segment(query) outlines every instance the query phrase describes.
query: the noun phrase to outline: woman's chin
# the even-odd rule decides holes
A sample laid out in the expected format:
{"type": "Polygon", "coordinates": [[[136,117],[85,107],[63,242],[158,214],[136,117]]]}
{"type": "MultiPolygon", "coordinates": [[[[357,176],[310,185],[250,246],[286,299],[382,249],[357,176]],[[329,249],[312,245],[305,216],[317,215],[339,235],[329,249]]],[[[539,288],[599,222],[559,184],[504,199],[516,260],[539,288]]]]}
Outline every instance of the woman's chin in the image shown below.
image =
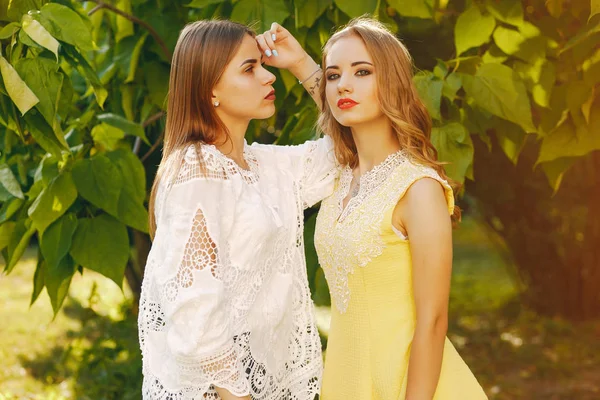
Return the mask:
{"type": "Polygon", "coordinates": [[[275,113],[276,109],[274,104],[270,104],[260,108],[262,109],[260,109],[257,113],[257,115],[261,115],[256,117],[256,119],[266,119],[272,117],[275,113]]]}

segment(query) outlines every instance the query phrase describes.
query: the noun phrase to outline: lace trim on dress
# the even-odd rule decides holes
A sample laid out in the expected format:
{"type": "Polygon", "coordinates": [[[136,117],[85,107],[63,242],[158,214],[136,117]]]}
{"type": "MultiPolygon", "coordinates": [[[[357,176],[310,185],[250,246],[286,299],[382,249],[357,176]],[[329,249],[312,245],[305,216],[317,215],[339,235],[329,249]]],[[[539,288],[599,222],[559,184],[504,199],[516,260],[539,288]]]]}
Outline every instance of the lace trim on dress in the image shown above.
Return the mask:
{"type": "Polygon", "coordinates": [[[358,207],[380,186],[384,183],[394,169],[407,160],[404,150],[400,150],[387,156],[383,162],[375,166],[360,177],[359,191],[356,197],[351,198],[344,209],[343,202],[348,195],[353,178],[352,169],[347,165],[344,169],[340,178],[340,189],[338,193],[338,208],[339,213],[338,222],[341,222],[358,207]]]}
{"type": "Polygon", "coordinates": [[[351,170],[347,167],[340,178],[338,186],[332,196],[324,201],[317,219],[317,227],[315,239],[319,261],[325,273],[333,302],[341,314],[347,310],[350,299],[350,290],[348,284],[349,275],[353,273],[356,267],[363,267],[384,252],[385,244],[381,236],[381,228],[383,219],[390,207],[394,206],[403,194],[415,180],[424,177],[430,177],[440,181],[447,191],[451,189],[447,182],[439,177],[436,171],[431,168],[412,163],[402,151],[392,155],[381,164],[363,176],[366,182],[362,182],[359,194],[349,202],[340,215],[343,199],[347,196],[352,178],[351,170]],[[405,163],[410,163],[407,168],[401,168],[405,163]]]}

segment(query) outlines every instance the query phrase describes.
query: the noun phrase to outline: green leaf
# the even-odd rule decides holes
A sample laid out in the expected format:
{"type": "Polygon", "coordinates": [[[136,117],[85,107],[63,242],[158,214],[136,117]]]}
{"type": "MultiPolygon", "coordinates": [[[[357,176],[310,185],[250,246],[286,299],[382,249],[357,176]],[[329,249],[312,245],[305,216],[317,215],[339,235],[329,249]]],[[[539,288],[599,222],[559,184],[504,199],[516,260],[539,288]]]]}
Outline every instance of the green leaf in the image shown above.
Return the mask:
{"type": "Polygon", "coordinates": [[[30,220],[26,220],[24,221],[19,221],[15,226],[8,244],[8,249],[9,259],[5,269],[5,273],[8,274],[12,271],[24,253],[35,231],[35,227],[32,225],[30,220]]]}
{"type": "Polygon", "coordinates": [[[9,96],[23,116],[26,113],[40,101],[33,92],[21,78],[15,69],[8,62],[4,57],[0,56],[0,73],[3,79],[4,85],[9,96]]]}
{"type": "Polygon", "coordinates": [[[107,214],[103,214],[97,217],[80,219],[74,236],[70,253],[77,264],[100,273],[112,280],[121,288],[125,269],[129,256],[129,241],[126,226],[107,214]]]}
{"type": "Polygon", "coordinates": [[[61,307],[68,292],[72,278],[76,271],[76,266],[72,258],[68,254],[56,265],[46,265],[44,280],[54,313],[55,317],[61,307]]]}
{"type": "Polygon", "coordinates": [[[492,44],[487,50],[484,54],[482,58],[485,63],[499,63],[501,64],[508,59],[508,55],[503,52],[496,44],[492,44]]]}
{"type": "Polygon", "coordinates": [[[81,196],[96,206],[103,209],[110,214],[116,216],[118,215],[118,206],[119,198],[123,185],[123,179],[118,168],[105,156],[100,154],[88,159],[82,159],[75,162],[72,169],[73,178],[76,187],[81,196]]]}
{"type": "Polygon", "coordinates": [[[519,26],[522,24],[524,16],[522,4],[520,0],[487,0],[486,5],[489,12],[497,19],[501,21],[512,25],[519,26]]]}
{"type": "Polygon", "coordinates": [[[118,208],[118,217],[120,221],[142,232],[148,233],[148,213],[144,206],[144,202],[146,195],[146,179],[144,166],[138,158],[131,151],[124,149],[119,149],[106,154],[106,155],[119,169],[123,178],[123,188],[120,194],[118,208]]]}
{"type": "Polygon", "coordinates": [[[71,248],[72,238],[77,226],[77,219],[76,215],[72,213],[67,213],[49,226],[43,234],[40,246],[42,254],[50,269],[57,267],[59,263],[68,253],[70,248],[71,248]]]}
{"type": "Polygon", "coordinates": [[[600,0],[591,0],[590,3],[591,3],[590,10],[590,16],[588,20],[592,18],[595,15],[599,13],[600,13],[600,0]]]}
{"type": "MultiPolygon", "coordinates": [[[[13,173],[11,169],[8,165],[3,163],[4,164],[0,164],[0,184],[11,196],[21,199],[25,199],[19,183],[13,173]]],[[[8,198],[0,198],[0,201],[4,201],[8,200],[8,198]]]]}
{"type": "Polygon", "coordinates": [[[22,21],[22,25],[23,29],[31,39],[41,46],[49,50],[54,53],[57,61],[58,61],[58,53],[59,43],[38,21],[33,19],[30,15],[26,14],[27,15],[23,15],[22,21]]]}
{"type": "Polygon", "coordinates": [[[34,286],[30,302],[30,306],[34,304],[34,303],[45,286],[45,277],[46,271],[45,261],[40,257],[38,257],[38,261],[34,275],[34,286]]]}
{"type": "Polygon", "coordinates": [[[480,46],[488,42],[496,24],[495,19],[489,14],[482,14],[478,6],[474,4],[459,16],[454,30],[455,36],[455,44],[458,56],[470,48],[480,46]]]}
{"type": "MultiPolygon", "coordinates": [[[[59,125],[55,118],[57,110],[64,74],[58,72],[59,65],[51,60],[41,57],[20,59],[15,66],[20,75],[37,97],[40,100],[36,106],[50,126],[55,127],[59,125]]],[[[55,129],[54,131],[59,142],[66,148],[69,148],[59,130],[55,129]]]]}
{"type": "Polygon", "coordinates": [[[473,160],[474,148],[469,134],[466,128],[461,124],[457,122],[453,122],[439,127],[432,128],[431,139],[434,146],[438,152],[438,159],[443,162],[449,162],[444,167],[449,177],[456,181],[463,183],[468,169],[473,160]]]}
{"type": "Polygon", "coordinates": [[[350,0],[334,0],[334,1],[338,8],[346,14],[351,17],[356,17],[360,16],[364,14],[373,14],[377,11],[378,1],[376,0],[366,0],[362,1],[350,0]]]}
{"type": "Polygon", "coordinates": [[[192,2],[186,5],[185,6],[185,7],[196,8],[203,8],[209,5],[214,4],[220,3],[224,0],[193,0],[192,2]]]}
{"type": "Polygon", "coordinates": [[[155,105],[161,109],[166,110],[166,105],[169,82],[169,68],[162,63],[156,62],[144,65],[144,71],[146,86],[149,92],[150,101],[155,105]]]}
{"type": "Polygon", "coordinates": [[[103,150],[114,150],[120,141],[125,135],[121,129],[114,127],[105,123],[102,123],[95,126],[91,131],[91,135],[93,139],[96,146],[97,147],[103,150]]]}
{"type": "Polygon", "coordinates": [[[283,0],[272,0],[268,1],[256,0],[239,0],[234,6],[230,18],[234,21],[247,24],[253,22],[260,21],[259,32],[263,32],[268,30],[273,22],[283,23],[283,21],[291,14],[283,0]]]}
{"type": "Polygon", "coordinates": [[[61,152],[66,149],[62,141],[59,141],[58,137],[53,131],[52,127],[48,124],[40,113],[35,109],[25,114],[24,119],[27,124],[26,126],[29,130],[30,133],[41,147],[45,150],[58,158],[62,158],[61,152]]]}
{"type": "Polygon", "coordinates": [[[574,114],[578,113],[582,106],[590,97],[592,93],[592,87],[588,86],[583,80],[573,80],[567,84],[568,86],[566,92],[566,100],[567,106],[570,112],[574,114]]]}
{"type": "Polygon", "coordinates": [[[49,225],[63,215],[73,203],[77,197],[77,190],[73,182],[73,177],[69,171],[64,171],[51,181],[50,185],[41,192],[28,210],[28,214],[33,222],[34,227],[42,234],[49,225]]]}
{"type": "Polygon", "coordinates": [[[566,157],[580,157],[600,148],[600,135],[597,134],[600,132],[600,96],[593,103],[590,109],[590,117],[588,129],[577,129],[572,118],[563,118],[557,127],[546,136],[543,139],[537,162],[538,164],[555,160],[566,157]]]}
{"type": "Polygon", "coordinates": [[[577,159],[576,157],[566,157],[562,158],[559,158],[552,161],[542,163],[541,167],[547,178],[549,183],[553,190],[553,192],[555,195],[561,185],[564,174],[577,159]]]}
{"type": "Polygon", "coordinates": [[[26,14],[30,11],[39,9],[41,4],[40,0],[13,0],[6,2],[6,1],[2,3],[2,7],[6,10],[6,15],[10,21],[21,21],[22,15],[26,14]]]}
{"type": "MultiPolygon", "coordinates": [[[[133,22],[126,18],[118,15],[115,16],[117,30],[115,36],[116,43],[125,37],[132,36],[134,33],[134,29],[133,22]]],[[[117,0],[115,6],[119,9],[129,14],[132,12],[131,1],[129,0],[117,0]]]]}
{"type": "Polygon", "coordinates": [[[451,73],[445,78],[443,87],[442,94],[447,97],[450,101],[454,101],[457,92],[462,86],[462,81],[459,75],[455,73],[451,73]]]}
{"type": "Polygon", "coordinates": [[[60,4],[54,3],[47,3],[41,8],[39,17],[41,23],[55,38],[59,40],[75,46],[79,49],[85,51],[90,51],[94,49],[90,27],[85,23],[80,15],[70,8],[60,4]]]}
{"type": "Polygon", "coordinates": [[[295,14],[296,28],[305,27],[309,28],[313,26],[316,21],[323,13],[323,12],[333,4],[333,0],[296,0],[294,3],[295,14]]]}
{"type": "Polygon", "coordinates": [[[9,221],[4,223],[0,225],[0,250],[2,250],[8,246],[9,244],[17,223],[12,221],[9,221]]]}
{"type": "Polygon", "coordinates": [[[504,53],[515,56],[530,63],[534,63],[539,59],[545,59],[545,54],[546,40],[543,36],[527,37],[517,30],[507,28],[500,26],[495,31],[493,36],[496,44],[504,53]]]}
{"type": "Polygon", "coordinates": [[[496,117],[492,118],[491,128],[494,128],[498,142],[506,155],[511,161],[512,163],[516,165],[520,154],[524,146],[527,134],[517,125],[506,120],[496,117]]]}
{"type": "Polygon", "coordinates": [[[465,73],[473,75],[482,64],[484,62],[480,56],[469,56],[467,57],[460,57],[447,61],[448,67],[452,69],[456,73],[465,73]]]}
{"type": "Polygon", "coordinates": [[[413,17],[425,19],[429,19],[433,18],[433,12],[432,1],[428,0],[388,0],[388,4],[393,8],[401,15],[407,17],[413,17]]]}
{"type": "Polygon", "coordinates": [[[84,57],[72,46],[64,45],[63,48],[68,59],[71,65],[77,69],[91,84],[97,101],[100,107],[102,108],[108,94],[107,90],[103,86],[95,71],[84,57]]]}
{"type": "Polygon", "coordinates": [[[493,114],[518,124],[527,132],[535,132],[535,127],[532,121],[530,102],[529,101],[524,83],[518,79],[512,69],[502,64],[491,63],[482,65],[474,76],[465,74],[461,74],[463,86],[468,95],[474,99],[478,106],[488,111],[493,114]]]}
{"type": "Polygon", "coordinates": [[[9,220],[16,212],[20,210],[21,206],[25,203],[25,200],[18,198],[13,198],[4,202],[0,208],[0,224],[2,224],[9,220]]]}
{"type": "Polygon", "coordinates": [[[444,85],[444,81],[437,79],[431,72],[422,72],[416,75],[415,75],[413,80],[421,99],[426,106],[433,119],[442,120],[440,109],[442,92],[444,85]]]}
{"type": "Polygon", "coordinates": [[[542,107],[550,107],[550,100],[556,79],[556,72],[555,64],[545,59],[538,59],[535,64],[531,64],[515,61],[513,68],[519,75],[521,79],[525,82],[527,88],[532,94],[534,101],[542,107]]]}
{"type": "Polygon", "coordinates": [[[21,27],[20,23],[15,22],[11,22],[0,30],[0,39],[6,39],[11,37],[17,32],[18,32],[21,27]]]}
{"type": "Polygon", "coordinates": [[[49,156],[45,156],[39,165],[35,173],[34,178],[35,181],[41,180],[46,188],[54,178],[59,175],[58,160],[54,157],[49,156]]]}
{"type": "Polygon", "coordinates": [[[108,113],[97,115],[98,120],[109,125],[117,128],[122,130],[126,134],[134,135],[141,138],[145,143],[150,144],[145,134],[144,128],[140,124],[130,121],[123,117],[116,114],[108,113]]]}
{"type": "Polygon", "coordinates": [[[148,35],[147,31],[137,41],[131,56],[128,72],[127,78],[125,79],[125,83],[133,82],[135,78],[135,73],[136,73],[139,62],[140,55],[145,41],[148,35]]]}

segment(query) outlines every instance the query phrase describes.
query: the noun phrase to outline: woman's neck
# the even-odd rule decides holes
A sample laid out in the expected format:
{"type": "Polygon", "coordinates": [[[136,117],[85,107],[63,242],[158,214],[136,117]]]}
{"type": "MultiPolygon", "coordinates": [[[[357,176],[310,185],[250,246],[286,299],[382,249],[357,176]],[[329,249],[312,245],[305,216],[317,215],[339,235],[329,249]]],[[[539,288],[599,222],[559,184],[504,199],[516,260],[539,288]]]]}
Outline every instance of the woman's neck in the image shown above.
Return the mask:
{"type": "Polygon", "coordinates": [[[247,166],[244,157],[245,135],[248,127],[249,121],[223,121],[225,124],[229,132],[229,141],[224,134],[219,139],[215,145],[219,151],[237,163],[241,168],[247,168],[247,166]]]}
{"type": "Polygon", "coordinates": [[[357,150],[358,156],[358,174],[361,175],[370,170],[375,166],[381,163],[391,154],[400,150],[401,148],[397,137],[388,118],[384,116],[378,120],[351,127],[352,133],[357,150]]]}

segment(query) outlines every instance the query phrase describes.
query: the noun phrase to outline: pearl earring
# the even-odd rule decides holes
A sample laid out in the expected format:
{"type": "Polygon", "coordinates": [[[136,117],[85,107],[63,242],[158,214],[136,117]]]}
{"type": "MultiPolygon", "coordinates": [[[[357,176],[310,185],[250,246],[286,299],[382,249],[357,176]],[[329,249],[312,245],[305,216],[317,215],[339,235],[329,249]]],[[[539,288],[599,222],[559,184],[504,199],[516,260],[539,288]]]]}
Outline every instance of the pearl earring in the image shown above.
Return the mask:
{"type": "Polygon", "coordinates": [[[214,107],[218,107],[220,104],[221,103],[217,100],[215,100],[213,104],[214,104],[214,107]]]}

